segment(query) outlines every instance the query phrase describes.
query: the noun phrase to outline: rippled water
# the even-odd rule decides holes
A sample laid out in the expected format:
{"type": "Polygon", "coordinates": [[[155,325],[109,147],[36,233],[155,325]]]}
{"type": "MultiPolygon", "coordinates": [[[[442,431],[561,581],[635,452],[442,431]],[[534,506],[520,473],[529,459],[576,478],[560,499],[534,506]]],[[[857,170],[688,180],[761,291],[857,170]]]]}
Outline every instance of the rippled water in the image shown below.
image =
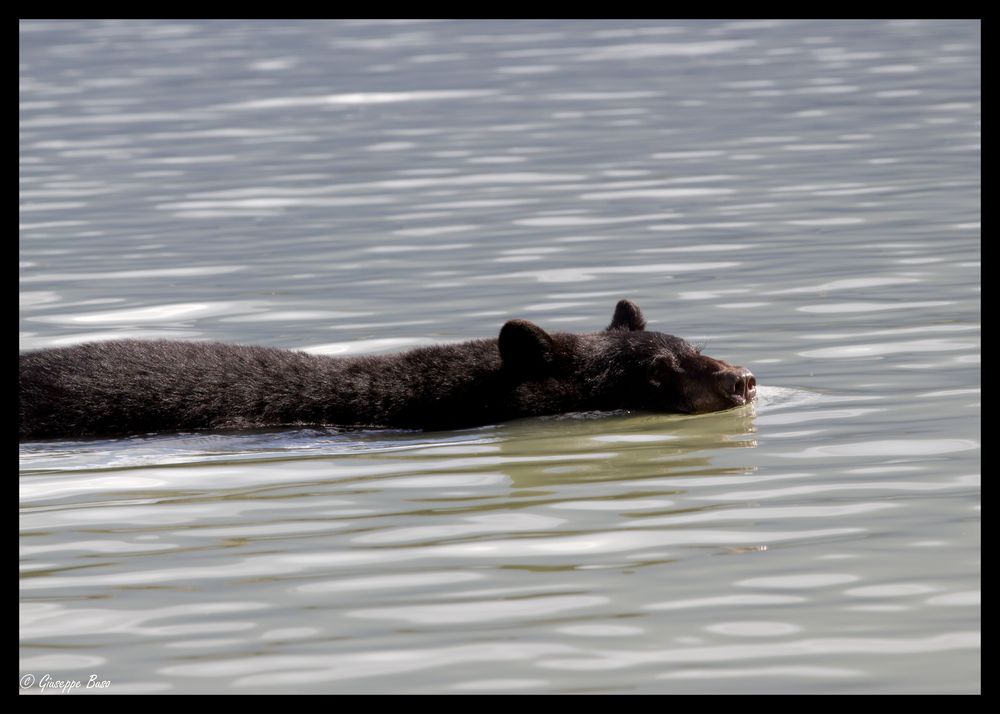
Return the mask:
{"type": "Polygon", "coordinates": [[[305,430],[160,435],[111,440],[35,442],[20,445],[21,691],[59,691],[53,681],[109,681],[108,692],[975,692],[980,690],[980,27],[978,22],[551,22],[27,22],[20,24],[21,350],[124,336],[161,336],[278,345],[331,354],[384,351],[495,334],[509,317],[526,317],[551,330],[591,331],[606,326],[617,298],[634,298],[654,328],[706,344],[706,353],[752,367],[762,386],[757,406],[711,415],[577,414],[442,433],[305,430]]]}

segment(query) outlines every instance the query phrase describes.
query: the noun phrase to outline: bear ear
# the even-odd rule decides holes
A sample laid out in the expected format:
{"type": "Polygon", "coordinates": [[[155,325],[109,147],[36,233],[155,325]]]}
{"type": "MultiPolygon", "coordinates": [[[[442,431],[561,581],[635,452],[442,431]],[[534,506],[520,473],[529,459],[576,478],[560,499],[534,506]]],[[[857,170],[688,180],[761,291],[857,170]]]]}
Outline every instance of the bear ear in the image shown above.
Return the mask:
{"type": "Polygon", "coordinates": [[[530,321],[518,319],[506,322],[500,331],[498,345],[503,365],[519,373],[531,374],[543,371],[551,363],[553,355],[553,339],[548,333],[530,321]]]}
{"type": "Polygon", "coordinates": [[[638,306],[629,300],[623,299],[618,302],[616,306],[611,324],[607,328],[608,331],[618,330],[619,331],[641,331],[645,329],[646,322],[638,306]]]}

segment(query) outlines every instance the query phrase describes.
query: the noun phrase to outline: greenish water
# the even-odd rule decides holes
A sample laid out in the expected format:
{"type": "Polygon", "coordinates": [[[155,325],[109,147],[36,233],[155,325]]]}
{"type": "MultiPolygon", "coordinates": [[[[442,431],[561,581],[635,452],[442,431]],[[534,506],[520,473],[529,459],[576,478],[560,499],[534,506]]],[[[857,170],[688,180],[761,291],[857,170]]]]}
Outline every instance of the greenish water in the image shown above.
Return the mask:
{"type": "Polygon", "coordinates": [[[20,349],[130,336],[228,340],[339,354],[390,350],[496,334],[504,320],[521,316],[552,330],[600,330],[621,296],[637,301],[653,328],[705,344],[706,354],[751,367],[761,384],[756,406],[711,415],[579,414],[438,433],[309,430],[158,435],[111,439],[20,444],[20,691],[54,694],[56,681],[110,681],[92,692],[679,693],[962,693],[980,691],[980,27],[978,22],[76,22],[28,21],[21,23],[20,349]]]}

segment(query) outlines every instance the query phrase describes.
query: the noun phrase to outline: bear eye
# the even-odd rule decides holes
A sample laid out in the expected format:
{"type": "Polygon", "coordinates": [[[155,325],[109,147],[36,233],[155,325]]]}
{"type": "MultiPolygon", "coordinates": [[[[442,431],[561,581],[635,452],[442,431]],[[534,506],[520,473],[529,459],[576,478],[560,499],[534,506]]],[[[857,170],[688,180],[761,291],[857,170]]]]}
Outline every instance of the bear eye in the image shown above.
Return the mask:
{"type": "Polygon", "coordinates": [[[650,373],[651,377],[657,380],[664,380],[672,375],[685,372],[674,354],[668,353],[656,356],[651,364],[650,373]]]}

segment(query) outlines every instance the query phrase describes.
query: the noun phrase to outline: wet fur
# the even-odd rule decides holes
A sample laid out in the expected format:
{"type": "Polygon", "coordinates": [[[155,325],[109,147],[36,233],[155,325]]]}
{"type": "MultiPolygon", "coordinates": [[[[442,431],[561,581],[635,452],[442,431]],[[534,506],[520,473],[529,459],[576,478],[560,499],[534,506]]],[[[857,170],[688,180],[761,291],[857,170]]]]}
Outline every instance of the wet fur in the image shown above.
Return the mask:
{"type": "Polygon", "coordinates": [[[122,340],[43,350],[20,355],[19,434],[21,439],[122,435],[160,431],[302,425],[439,429],[477,426],[520,417],[593,410],[650,409],[661,411],[695,411],[683,388],[684,362],[699,354],[680,338],[644,330],[645,321],[636,305],[621,300],[608,330],[591,334],[548,333],[526,320],[512,320],[504,325],[498,338],[421,348],[399,354],[334,358],[275,348],[198,342],[122,340]]]}

